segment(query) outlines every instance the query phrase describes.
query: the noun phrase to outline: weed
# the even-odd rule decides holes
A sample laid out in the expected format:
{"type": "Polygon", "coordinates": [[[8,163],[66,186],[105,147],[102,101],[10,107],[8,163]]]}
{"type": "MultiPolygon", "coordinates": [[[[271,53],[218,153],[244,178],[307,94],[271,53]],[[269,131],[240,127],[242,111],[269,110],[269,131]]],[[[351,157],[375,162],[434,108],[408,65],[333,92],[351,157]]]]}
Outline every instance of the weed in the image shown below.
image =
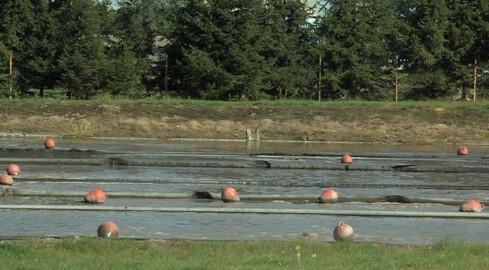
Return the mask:
{"type": "Polygon", "coordinates": [[[83,120],[73,123],[65,132],[65,136],[69,137],[78,138],[82,138],[93,137],[96,133],[96,127],[94,127],[92,123],[88,121],[83,119],[83,120]]]}

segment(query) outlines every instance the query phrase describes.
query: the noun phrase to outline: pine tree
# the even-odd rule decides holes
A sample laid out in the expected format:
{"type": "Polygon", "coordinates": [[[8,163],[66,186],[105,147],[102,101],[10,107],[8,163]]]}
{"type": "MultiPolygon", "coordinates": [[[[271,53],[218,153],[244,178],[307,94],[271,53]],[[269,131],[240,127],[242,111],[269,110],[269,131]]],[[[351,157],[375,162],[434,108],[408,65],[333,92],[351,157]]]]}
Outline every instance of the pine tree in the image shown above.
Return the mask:
{"type": "Polygon", "coordinates": [[[264,91],[269,88],[265,79],[268,65],[264,58],[260,53],[262,46],[262,37],[259,22],[259,15],[263,6],[262,1],[252,0],[241,1],[237,0],[227,1],[222,0],[206,1],[188,0],[174,12],[174,30],[170,38],[171,43],[166,53],[170,56],[170,76],[180,80],[173,79],[173,87],[177,89],[183,94],[193,97],[211,99],[239,98],[243,96],[250,99],[259,99],[264,97],[264,91]]]}
{"type": "Polygon", "coordinates": [[[300,0],[285,1],[281,0],[270,0],[266,2],[265,14],[262,15],[263,19],[264,35],[263,50],[262,54],[271,65],[268,71],[267,79],[270,83],[271,88],[268,92],[270,96],[275,96],[280,99],[282,97],[311,97],[311,90],[316,82],[316,69],[315,60],[317,54],[313,53],[314,47],[312,24],[308,22],[309,14],[308,7],[300,0]]]}
{"type": "Polygon", "coordinates": [[[109,74],[106,88],[114,95],[124,95],[134,97],[141,96],[144,92],[144,84],[146,76],[149,72],[151,67],[151,63],[149,57],[152,53],[156,36],[155,0],[132,0],[130,1],[118,1],[119,8],[115,11],[115,17],[113,24],[111,35],[113,39],[110,47],[109,74]]]}
{"type": "Polygon", "coordinates": [[[455,84],[451,81],[445,65],[451,53],[448,47],[448,41],[446,37],[449,27],[449,18],[450,12],[444,0],[437,1],[423,0],[417,1],[402,1],[398,11],[404,21],[401,31],[403,35],[407,37],[404,40],[405,51],[401,58],[405,60],[403,64],[409,78],[406,82],[410,87],[407,98],[417,99],[426,98],[441,98],[446,96],[455,92],[455,84]]]}
{"type": "Polygon", "coordinates": [[[392,55],[389,51],[387,39],[392,30],[392,13],[390,1],[376,0],[365,1],[357,0],[332,0],[326,9],[324,17],[320,24],[319,32],[321,39],[325,71],[323,82],[325,89],[324,96],[332,99],[343,98],[364,98],[371,99],[388,97],[386,89],[391,81],[388,75],[392,72],[387,67],[392,59],[392,55]]]}
{"type": "Polygon", "coordinates": [[[6,50],[7,57],[7,61],[3,63],[12,63],[12,71],[8,66],[8,72],[13,74],[2,77],[9,81],[5,84],[9,89],[3,89],[3,93],[7,96],[12,97],[16,96],[19,92],[18,85],[18,77],[19,72],[18,67],[22,66],[22,62],[18,55],[23,49],[24,44],[22,38],[27,27],[26,24],[26,18],[29,14],[33,4],[28,0],[15,0],[11,1],[4,1],[0,2],[0,7],[3,12],[2,16],[0,18],[0,31],[2,34],[3,43],[5,46],[4,53],[6,50]]]}
{"type": "Polygon", "coordinates": [[[9,89],[10,81],[10,65],[5,63],[9,63],[10,53],[8,49],[5,45],[3,41],[4,37],[2,33],[0,33],[0,63],[4,63],[0,66],[0,93],[8,93],[9,89]]]}
{"type": "Polygon", "coordinates": [[[101,87],[107,68],[104,42],[105,38],[101,33],[100,7],[97,3],[90,0],[79,0],[75,1],[61,1],[59,8],[57,10],[57,17],[63,27],[60,31],[58,36],[60,39],[58,44],[62,44],[62,52],[59,61],[61,76],[60,82],[67,90],[67,96],[83,99],[87,99],[101,92],[101,87]]]}
{"type": "Polygon", "coordinates": [[[57,23],[51,11],[47,1],[43,0],[33,0],[29,10],[26,10],[23,19],[25,24],[24,33],[21,37],[22,50],[17,53],[19,61],[22,63],[18,68],[19,74],[19,84],[21,92],[25,92],[32,88],[40,89],[40,96],[44,97],[44,89],[52,89],[59,78],[59,74],[56,67],[57,63],[56,55],[57,51],[57,47],[55,43],[55,32],[58,27],[57,23]]]}

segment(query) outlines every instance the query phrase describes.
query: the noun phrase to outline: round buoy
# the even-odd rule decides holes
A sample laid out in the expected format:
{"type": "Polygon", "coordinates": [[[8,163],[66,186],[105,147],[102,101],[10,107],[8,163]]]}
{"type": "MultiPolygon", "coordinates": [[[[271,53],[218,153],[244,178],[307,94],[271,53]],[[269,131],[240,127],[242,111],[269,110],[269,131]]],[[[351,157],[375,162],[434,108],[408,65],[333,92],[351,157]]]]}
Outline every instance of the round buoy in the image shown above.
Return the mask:
{"type": "Polygon", "coordinates": [[[467,147],[463,146],[460,146],[457,151],[457,154],[460,155],[468,155],[468,151],[467,147]]]}
{"type": "Polygon", "coordinates": [[[239,202],[240,200],[237,192],[234,188],[228,187],[223,187],[225,188],[221,188],[221,199],[225,202],[239,202]]]}
{"type": "Polygon", "coordinates": [[[338,199],[338,193],[331,189],[328,189],[321,194],[319,198],[318,198],[320,203],[325,203],[336,202],[338,199]]]}
{"type": "Polygon", "coordinates": [[[347,224],[342,221],[339,221],[338,225],[335,228],[333,234],[335,240],[338,241],[353,241],[354,237],[354,232],[351,226],[347,224]]]}
{"type": "Polygon", "coordinates": [[[0,185],[11,185],[13,184],[13,180],[11,176],[6,173],[5,173],[1,176],[0,177],[0,185]]]}
{"type": "Polygon", "coordinates": [[[469,200],[462,204],[462,205],[459,210],[461,212],[481,212],[484,208],[484,204],[481,203],[476,200],[469,200]]]}
{"type": "Polygon", "coordinates": [[[105,222],[98,227],[97,233],[99,237],[104,238],[117,238],[119,233],[119,230],[116,224],[112,222],[108,221],[109,222],[105,222]]]}
{"type": "Polygon", "coordinates": [[[352,164],[353,161],[352,158],[348,152],[344,154],[341,160],[341,163],[346,164],[352,164]]]}
{"type": "Polygon", "coordinates": [[[99,203],[103,203],[108,196],[103,190],[99,189],[95,189],[85,195],[84,201],[88,203],[92,203],[96,204],[99,203]]]}
{"type": "Polygon", "coordinates": [[[55,145],[55,141],[51,138],[47,138],[44,143],[45,149],[51,150],[54,149],[55,145]]]}
{"type": "Polygon", "coordinates": [[[12,163],[12,164],[9,165],[6,170],[7,174],[12,176],[16,176],[20,174],[21,173],[20,168],[18,165],[12,163]]]}

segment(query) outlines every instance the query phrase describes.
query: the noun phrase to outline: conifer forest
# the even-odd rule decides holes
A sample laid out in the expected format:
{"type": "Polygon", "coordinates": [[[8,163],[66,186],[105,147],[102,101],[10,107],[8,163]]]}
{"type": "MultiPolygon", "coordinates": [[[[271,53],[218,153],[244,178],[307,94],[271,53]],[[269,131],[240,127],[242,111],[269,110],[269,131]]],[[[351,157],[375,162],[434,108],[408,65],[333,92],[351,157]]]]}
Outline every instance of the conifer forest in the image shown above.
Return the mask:
{"type": "Polygon", "coordinates": [[[135,99],[154,97],[170,97],[209,100],[264,100],[289,99],[324,100],[356,99],[363,100],[443,100],[468,99],[489,97],[489,0],[322,0],[315,1],[293,0],[10,0],[0,2],[0,98],[43,97],[62,92],[63,98],[88,99],[102,95],[135,99]]]}

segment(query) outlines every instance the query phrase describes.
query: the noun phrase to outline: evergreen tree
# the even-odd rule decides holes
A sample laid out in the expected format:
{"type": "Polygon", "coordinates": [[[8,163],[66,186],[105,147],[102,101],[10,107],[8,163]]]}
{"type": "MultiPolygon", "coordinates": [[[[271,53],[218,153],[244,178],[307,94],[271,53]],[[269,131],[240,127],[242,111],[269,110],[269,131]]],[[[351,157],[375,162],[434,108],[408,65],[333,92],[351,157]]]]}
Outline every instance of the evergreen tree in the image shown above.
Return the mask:
{"type": "MultiPolygon", "coordinates": [[[[460,57],[460,62],[463,67],[462,72],[457,76],[458,82],[462,82],[461,90],[469,89],[473,90],[473,69],[476,62],[479,69],[477,83],[479,89],[483,88],[487,90],[489,87],[489,79],[485,70],[489,70],[489,2],[481,0],[473,1],[449,1],[451,10],[455,12],[457,20],[453,20],[453,15],[451,22],[454,23],[457,31],[453,35],[460,45],[457,47],[460,57]]],[[[471,91],[462,91],[462,97],[465,92],[473,92],[471,91]]]]}
{"type": "Polygon", "coordinates": [[[48,1],[42,0],[32,0],[30,8],[23,15],[23,20],[25,24],[24,28],[24,32],[21,38],[22,49],[18,53],[18,59],[22,64],[18,66],[19,78],[19,85],[22,93],[32,88],[40,89],[40,96],[44,97],[44,89],[50,88],[52,89],[59,78],[59,74],[56,67],[57,65],[56,60],[57,46],[55,38],[55,32],[58,27],[53,15],[50,11],[48,1]]]}
{"type": "Polygon", "coordinates": [[[404,65],[405,71],[409,73],[407,83],[410,87],[407,97],[416,99],[425,98],[441,98],[454,93],[456,88],[454,83],[450,79],[449,71],[447,72],[446,65],[451,53],[448,47],[448,41],[446,37],[449,27],[449,18],[450,12],[444,0],[437,1],[425,0],[417,1],[401,1],[400,10],[398,11],[405,22],[401,31],[403,35],[407,37],[403,44],[406,49],[401,57],[404,61],[404,65]]]}
{"type": "MultiPolygon", "coordinates": [[[[17,95],[19,91],[17,78],[19,73],[18,68],[22,65],[22,61],[18,56],[23,49],[24,43],[22,39],[26,28],[26,17],[29,15],[32,8],[32,3],[28,0],[14,0],[10,1],[4,1],[0,2],[0,9],[4,12],[0,18],[0,33],[2,33],[2,41],[6,48],[4,50],[7,54],[7,59],[6,63],[12,62],[12,76],[7,75],[8,82],[4,85],[8,85],[8,89],[3,89],[3,93],[7,96],[12,97],[17,95]]],[[[10,64],[8,64],[8,71],[10,74],[10,64]]]]}
{"type": "Polygon", "coordinates": [[[0,93],[8,93],[9,86],[10,80],[10,73],[9,75],[10,70],[9,63],[10,53],[8,49],[5,45],[3,41],[4,37],[2,33],[0,33],[0,63],[2,63],[2,65],[0,65],[0,93]]]}
{"type": "Polygon", "coordinates": [[[133,0],[129,1],[117,1],[119,7],[116,11],[111,34],[112,37],[109,55],[109,64],[110,76],[108,76],[107,89],[114,95],[125,95],[135,97],[143,94],[144,87],[143,83],[151,65],[149,58],[152,52],[154,46],[156,25],[153,7],[154,0],[133,0]]]}
{"type": "Polygon", "coordinates": [[[63,27],[58,36],[60,39],[58,44],[63,44],[63,49],[59,61],[61,76],[60,82],[67,90],[67,96],[83,99],[87,99],[101,92],[101,87],[107,68],[104,42],[106,39],[101,33],[101,26],[100,7],[98,3],[90,0],[78,0],[76,1],[61,1],[57,14],[57,18],[63,27]]]}
{"type": "Polygon", "coordinates": [[[465,97],[465,93],[464,89],[470,87],[472,80],[471,71],[474,61],[477,57],[473,55],[472,50],[476,44],[477,36],[478,8],[473,1],[461,0],[447,0],[447,6],[450,11],[450,20],[449,20],[446,34],[447,44],[447,56],[444,62],[444,68],[450,76],[451,80],[455,82],[460,93],[461,98],[465,97]]]}
{"type": "Polygon", "coordinates": [[[281,0],[270,0],[266,2],[265,12],[262,16],[263,18],[264,36],[263,49],[262,53],[271,66],[266,79],[270,82],[271,89],[267,91],[269,95],[279,97],[296,96],[309,97],[316,81],[316,69],[315,60],[318,53],[313,53],[314,47],[312,24],[308,22],[309,14],[308,7],[300,0],[285,1],[281,0]]]}
{"type": "Polygon", "coordinates": [[[391,2],[382,0],[332,0],[326,8],[324,17],[320,24],[319,32],[322,40],[323,59],[325,69],[323,83],[325,87],[324,96],[330,98],[365,98],[370,99],[385,98],[389,95],[385,90],[393,80],[388,76],[391,72],[387,67],[392,59],[392,55],[389,51],[387,39],[392,30],[392,17],[391,2]]]}
{"type": "Polygon", "coordinates": [[[173,18],[174,28],[170,38],[171,44],[166,51],[170,58],[170,74],[174,88],[182,94],[197,98],[214,99],[237,98],[244,96],[250,99],[257,99],[264,98],[264,91],[270,88],[265,79],[269,65],[261,54],[262,42],[261,28],[259,22],[259,15],[264,4],[257,0],[247,0],[243,1],[235,0],[226,1],[222,0],[207,1],[189,0],[177,8],[173,18]]]}

